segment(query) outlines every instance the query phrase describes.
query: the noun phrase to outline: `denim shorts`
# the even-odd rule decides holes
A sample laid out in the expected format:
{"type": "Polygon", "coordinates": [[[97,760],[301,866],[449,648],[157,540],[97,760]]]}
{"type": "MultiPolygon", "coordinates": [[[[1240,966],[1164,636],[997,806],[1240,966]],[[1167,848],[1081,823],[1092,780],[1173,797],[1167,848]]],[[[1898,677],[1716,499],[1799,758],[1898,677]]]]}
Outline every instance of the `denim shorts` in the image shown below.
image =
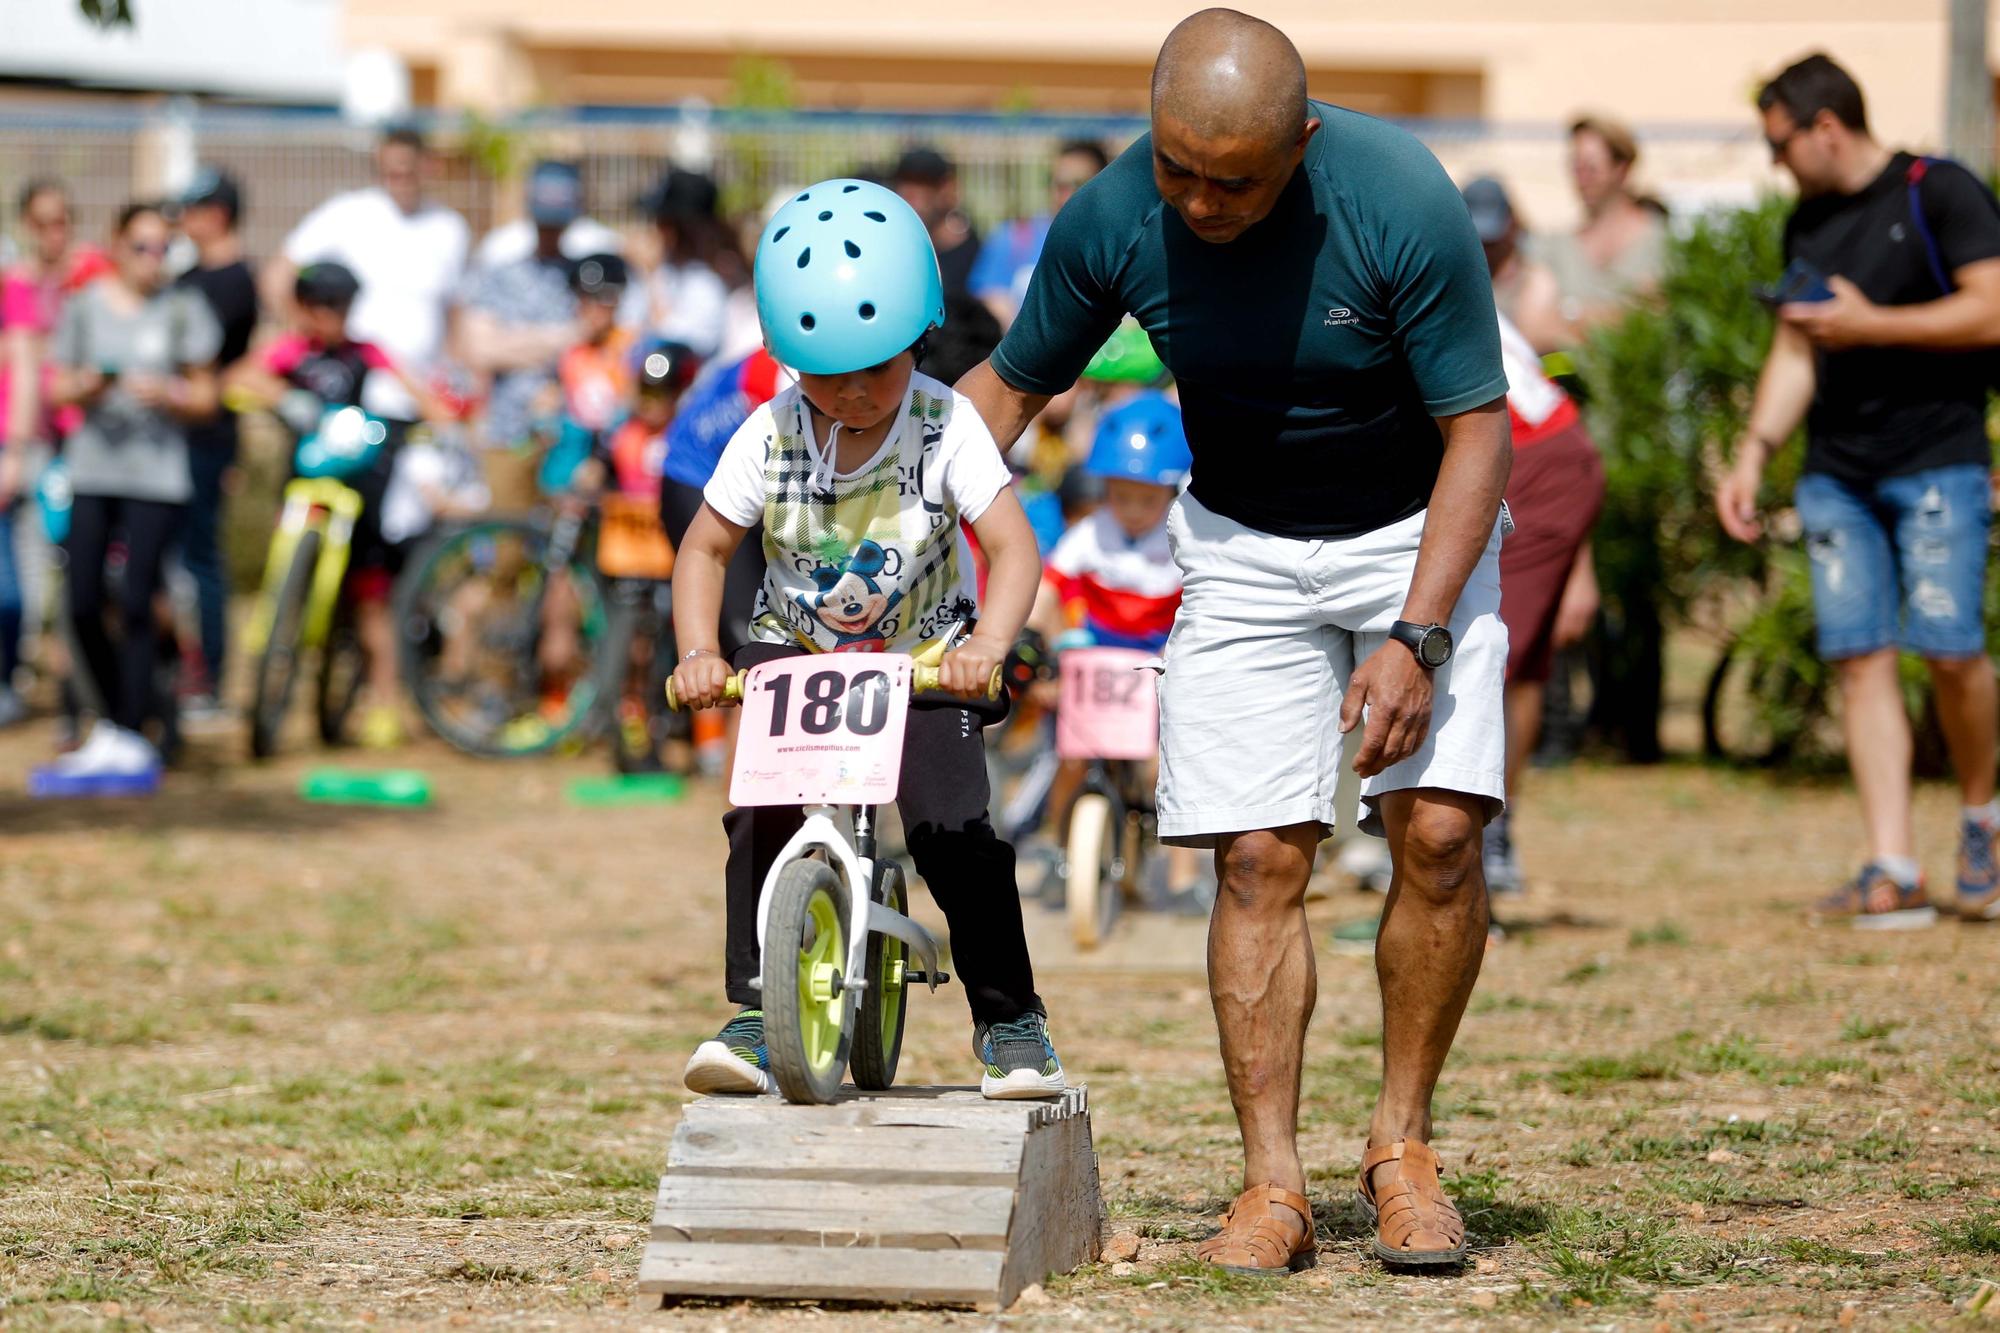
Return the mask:
{"type": "Polygon", "coordinates": [[[1829,660],[1852,658],[1896,646],[1926,658],[1968,658],[1985,653],[1984,600],[1991,507],[1988,467],[1961,463],[1863,484],[1814,473],[1801,478],[1794,493],[1810,560],[1819,653],[1829,660]]]}

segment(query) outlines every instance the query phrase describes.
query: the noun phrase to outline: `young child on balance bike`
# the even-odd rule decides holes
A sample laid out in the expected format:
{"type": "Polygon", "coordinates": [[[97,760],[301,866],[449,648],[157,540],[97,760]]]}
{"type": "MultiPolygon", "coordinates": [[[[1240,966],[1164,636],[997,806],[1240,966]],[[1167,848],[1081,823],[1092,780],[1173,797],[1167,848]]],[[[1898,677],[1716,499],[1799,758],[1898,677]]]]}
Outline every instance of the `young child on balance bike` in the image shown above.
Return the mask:
{"type": "MultiPolygon", "coordinates": [[[[695,709],[717,706],[734,671],[799,653],[872,651],[917,654],[956,642],[939,662],[945,695],[914,701],[909,715],[898,804],[910,853],[949,921],[955,972],[967,988],[983,1094],[990,1098],[1055,1097],[1066,1086],[1033,979],[1017,892],[1014,851],[991,827],[981,728],[1005,715],[1006,701],[987,702],[986,685],[1020,634],[1041,577],[1036,544],[998,450],[974,406],[942,383],[914,371],[926,336],[944,322],[944,301],[936,256],[922,221],[893,191],[857,180],[831,180],[811,187],[774,213],[759,243],[754,266],[759,314],[768,351],[799,379],[756,410],[728,444],[678,552],[673,585],[675,636],[684,653],[673,678],[678,695],[695,709]],[[725,567],[747,530],[761,520],[766,570],[747,645],[729,662],[717,650],[725,567]],[[961,519],[969,522],[989,561],[986,607],[980,609],[961,519]]],[[[758,993],[757,901],[772,863],[804,818],[797,807],[741,807],[726,813],[726,989],[743,1010],[693,1053],[683,1077],[691,1091],[775,1092],[758,993]]]]}

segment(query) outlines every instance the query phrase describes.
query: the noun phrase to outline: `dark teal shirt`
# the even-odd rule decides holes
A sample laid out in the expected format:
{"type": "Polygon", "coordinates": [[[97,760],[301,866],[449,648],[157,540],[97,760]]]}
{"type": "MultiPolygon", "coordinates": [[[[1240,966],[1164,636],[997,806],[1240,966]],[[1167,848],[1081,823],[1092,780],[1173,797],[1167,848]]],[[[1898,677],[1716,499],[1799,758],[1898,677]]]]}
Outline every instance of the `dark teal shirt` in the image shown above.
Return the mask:
{"type": "Polygon", "coordinates": [[[1055,219],[1020,313],[991,359],[1002,380],[1029,393],[1054,394],[1067,389],[1126,312],[1134,314],[1177,381],[1194,460],[1189,490],[1210,509],[1264,532],[1310,539],[1370,532],[1425,509],[1441,463],[1443,437],[1434,421],[1505,397],[1494,297],[1484,257],[1459,193],[1433,155],[1406,131],[1353,111],[1313,102],[1323,125],[1270,215],[1229,243],[1200,240],[1162,199],[1154,185],[1150,134],[1142,137],[1076,195],[1055,219]]]}

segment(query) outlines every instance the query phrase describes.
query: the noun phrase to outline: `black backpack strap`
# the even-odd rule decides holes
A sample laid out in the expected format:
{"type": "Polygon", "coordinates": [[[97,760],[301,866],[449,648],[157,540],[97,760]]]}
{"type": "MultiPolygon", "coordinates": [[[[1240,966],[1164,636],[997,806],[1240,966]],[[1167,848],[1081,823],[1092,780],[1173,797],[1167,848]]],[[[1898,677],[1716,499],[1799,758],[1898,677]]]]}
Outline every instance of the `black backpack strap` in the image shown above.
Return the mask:
{"type": "Polygon", "coordinates": [[[1906,174],[1906,185],[1912,219],[1923,246],[1931,274],[1942,294],[1949,295],[1957,289],[1947,271],[1934,233],[1929,223],[1921,197],[1921,183],[1933,165],[1941,159],[1918,157],[1913,160],[1906,174]]]}

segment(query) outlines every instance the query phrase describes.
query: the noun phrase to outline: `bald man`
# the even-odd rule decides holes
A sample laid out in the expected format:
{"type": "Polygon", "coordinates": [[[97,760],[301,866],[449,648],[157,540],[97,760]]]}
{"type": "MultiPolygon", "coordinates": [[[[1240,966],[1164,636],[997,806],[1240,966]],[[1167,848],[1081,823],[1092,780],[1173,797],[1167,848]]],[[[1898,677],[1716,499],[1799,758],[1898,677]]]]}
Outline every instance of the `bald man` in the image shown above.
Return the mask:
{"type": "Polygon", "coordinates": [[[1304,1039],[1316,995],[1315,959],[1303,901],[1316,847],[1336,820],[1336,766],[1345,757],[1363,777],[1363,826],[1386,833],[1396,865],[1375,951],[1383,1006],[1384,1077],[1357,1180],[1363,1207],[1377,1219],[1376,1255],[1398,1266],[1453,1266],[1465,1259],[1464,1224],[1441,1188],[1431,1138],[1431,1094],[1477,975],[1487,932],[1480,831],[1504,800],[1504,628],[1499,619],[1500,503],[1511,455],[1497,319],[1480,245],[1458,192],[1429,152],[1399,128],[1307,98],[1301,57],[1279,30],[1231,10],[1208,9],[1182,22],[1165,41],[1154,72],[1151,131],[1080,191],[1056,218],[1019,317],[991,358],[960,381],[1005,449],[1051,396],[1068,388],[1127,311],[1139,319],[1177,380],[1195,465],[1168,525],[1186,591],[1165,657],[1158,812],[1163,841],[1213,849],[1221,885],[1209,932],[1209,981],[1228,1083],[1244,1143],[1244,1189],[1201,1254],[1226,1268],[1279,1275],[1314,1263],[1312,1223],[1295,1136],[1304,1039]]]}

